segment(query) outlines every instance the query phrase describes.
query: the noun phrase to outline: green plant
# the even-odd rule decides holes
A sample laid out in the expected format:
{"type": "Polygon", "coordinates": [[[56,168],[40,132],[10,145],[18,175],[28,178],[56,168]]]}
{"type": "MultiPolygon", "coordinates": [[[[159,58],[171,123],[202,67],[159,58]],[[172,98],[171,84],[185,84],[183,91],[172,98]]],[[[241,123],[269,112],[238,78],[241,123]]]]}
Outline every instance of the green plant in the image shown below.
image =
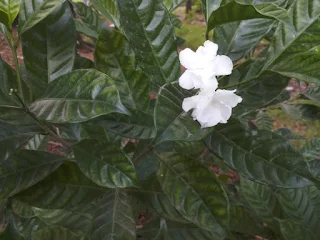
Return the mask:
{"type": "Polygon", "coordinates": [[[171,11],[183,1],[146,0],[92,0],[90,6],[63,0],[0,0],[0,30],[11,48],[15,64],[14,69],[0,58],[0,187],[1,239],[63,240],[68,239],[174,240],[187,239],[250,239],[256,235],[269,239],[318,239],[320,235],[319,148],[319,138],[306,142],[301,149],[294,148],[290,141],[299,138],[284,128],[273,132],[268,112],[272,109],[284,110],[288,115],[317,119],[319,115],[319,42],[320,6],[317,0],[280,0],[258,1],[236,0],[202,0],[207,25],[207,36],[213,28],[215,41],[219,46],[219,55],[229,55],[234,64],[232,75],[218,77],[220,89],[236,89],[243,100],[233,111],[232,117],[227,123],[204,129],[187,113],[182,110],[182,100],[195,94],[194,90],[183,90],[178,83],[181,73],[171,11]],[[77,31],[93,39],[94,48],[94,61],[78,56],[76,49],[76,35],[77,31]],[[291,98],[285,88],[292,77],[311,84],[307,91],[291,98]],[[18,39],[14,39],[12,23],[19,13],[18,39]],[[23,65],[18,62],[17,49],[20,44],[23,51],[23,65]],[[106,27],[105,18],[113,24],[115,28],[106,27]]]}

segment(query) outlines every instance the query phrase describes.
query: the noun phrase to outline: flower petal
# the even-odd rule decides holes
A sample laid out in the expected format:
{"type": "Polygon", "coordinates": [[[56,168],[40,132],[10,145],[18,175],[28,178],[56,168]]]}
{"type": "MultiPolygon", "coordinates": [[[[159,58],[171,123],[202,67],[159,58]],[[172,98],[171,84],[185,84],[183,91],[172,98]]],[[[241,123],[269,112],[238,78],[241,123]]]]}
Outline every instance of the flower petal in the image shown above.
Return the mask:
{"type": "Polygon", "coordinates": [[[222,119],[221,117],[220,123],[227,123],[227,122],[231,116],[232,112],[232,108],[224,104],[220,103],[219,106],[220,111],[221,115],[222,119]]]}
{"type": "Polygon", "coordinates": [[[199,100],[199,96],[197,95],[195,96],[189,97],[184,99],[182,105],[182,109],[186,112],[188,112],[190,109],[195,108],[196,108],[197,105],[199,100]]]}
{"type": "Polygon", "coordinates": [[[197,56],[195,52],[188,48],[187,48],[183,50],[179,53],[179,58],[181,65],[188,69],[189,68],[193,68],[196,63],[197,65],[197,56]]]}
{"type": "Polygon", "coordinates": [[[229,75],[231,74],[233,68],[233,64],[230,58],[226,56],[222,55],[218,55],[214,60],[213,69],[214,73],[216,76],[229,75]]]}
{"type": "Polygon", "coordinates": [[[208,40],[204,42],[204,47],[206,51],[207,55],[208,55],[212,56],[212,60],[217,54],[218,49],[218,45],[209,40],[208,40]]]}
{"type": "Polygon", "coordinates": [[[222,116],[219,108],[217,103],[210,103],[200,112],[202,113],[197,115],[197,119],[201,125],[202,128],[207,127],[211,127],[217,125],[222,120],[222,116]]]}
{"type": "Polygon", "coordinates": [[[200,76],[196,74],[192,71],[191,70],[187,70],[180,76],[179,81],[179,85],[183,88],[189,90],[193,88],[195,88],[195,84],[196,86],[200,85],[202,86],[202,84],[203,84],[200,76]]]}
{"type": "Polygon", "coordinates": [[[205,79],[203,84],[201,88],[201,94],[204,95],[212,95],[217,88],[218,86],[218,82],[215,76],[211,76],[210,78],[205,79]]]}
{"type": "Polygon", "coordinates": [[[232,108],[236,106],[237,106],[238,103],[242,102],[242,98],[234,93],[237,90],[219,90],[221,89],[217,90],[214,96],[214,99],[218,101],[220,101],[226,105],[232,108]]]}

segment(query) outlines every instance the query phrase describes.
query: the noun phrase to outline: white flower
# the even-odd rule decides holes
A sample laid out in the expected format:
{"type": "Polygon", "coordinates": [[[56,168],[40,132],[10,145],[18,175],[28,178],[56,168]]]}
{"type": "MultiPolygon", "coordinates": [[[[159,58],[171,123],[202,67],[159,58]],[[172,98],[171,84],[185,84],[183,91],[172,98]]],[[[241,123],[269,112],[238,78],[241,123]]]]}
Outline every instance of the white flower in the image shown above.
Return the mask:
{"type": "Polygon", "coordinates": [[[200,92],[198,95],[184,99],[182,106],[183,110],[187,112],[192,109],[194,109],[192,113],[192,117],[200,123],[202,128],[215,126],[219,123],[227,123],[227,121],[230,117],[232,112],[232,108],[242,101],[242,98],[233,93],[237,90],[228,91],[230,90],[218,90],[212,93],[204,92],[200,92]]]}
{"type": "Polygon", "coordinates": [[[233,64],[230,58],[226,56],[222,55],[217,55],[218,45],[210,41],[205,41],[204,46],[200,46],[195,53],[189,48],[184,49],[180,52],[179,57],[181,63],[186,69],[186,70],[179,79],[179,83],[181,87],[188,90],[193,88],[198,89],[209,89],[215,90],[218,85],[216,78],[216,76],[227,75],[231,74],[233,64]]]}

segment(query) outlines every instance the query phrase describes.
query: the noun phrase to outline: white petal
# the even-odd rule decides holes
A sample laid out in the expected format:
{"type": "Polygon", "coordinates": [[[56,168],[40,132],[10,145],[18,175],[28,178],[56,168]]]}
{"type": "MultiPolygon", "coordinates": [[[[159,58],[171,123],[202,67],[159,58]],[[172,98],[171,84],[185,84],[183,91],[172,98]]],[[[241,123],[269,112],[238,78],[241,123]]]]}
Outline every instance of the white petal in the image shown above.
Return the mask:
{"type": "Polygon", "coordinates": [[[211,76],[210,78],[206,79],[205,80],[202,87],[201,88],[201,92],[204,94],[213,94],[215,90],[216,90],[218,86],[218,82],[215,76],[211,76]]]}
{"type": "Polygon", "coordinates": [[[216,76],[229,75],[231,74],[233,68],[233,64],[230,58],[226,56],[222,55],[218,55],[214,60],[214,63],[213,70],[216,76]]]}
{"type": "Polygon", "coordinates": [[[189,90],[195,87],[195,82],[198,85],[202,85],[202,82],[200,76],[195,74],[191,71],[189,70],[187,70],[180,76],[179,81],[179,85],[183,88],[189,90]],[[200,84],[199,82],[200,80],[200,84]]]}
{"type": "Polygon", "coordinates": [[[221,89],[217,90],[214,96],[214,99],[218,101],[220,101],[226,105],[230,106],[231,108],[235,107],[239,103],[242,101],[242,98],[234,93],[237,90],[219,90],[221,89]]]}
{"type": "Polygon", "coordinates": [[[217,125],[220,121],[221,123],[222,118],[220,110],[216,104],[212,103],[208,105],[207,106],[207,107],[202,110],[201,115],[200,113],[197,117],[197,119],[201,125],[202,128],[207,127],[211,127],[217,125]]]}
{"type": "Polygon", "coordinates": [[[222,118],[221,117],[220,123],[227,123],[227,119],[228,121],[231,116],[232,112],[232,108],[226,105],[222,104],[220,104],[219,107],[222,118]]]}
{"type": "Polygon", "coordinates": [[[181,65],[182,65],[186,68],[193,68],[196,63],[197,65],[197,57],[195,52],[188,48],[187,48],[183,50],[179,53],[179,58],[181,65]]]}
{"type": "Polygon", "coordinates": [[[195,96],[189,97],[184,99],[182,105],[182,109],[186,112],[187,112],[191,109],[196,107],[198,103],[199,99],[199,96],[197,95],[195,96]]]}
{"type": "Polygon", "coordinates": [[[207,55],[211,55],[209,56],[215,57],[217,54],[218,49],[218,45],[214,43],[211,41],[208,40],[204,42],[204,47],[207,54],[207,55]]]}

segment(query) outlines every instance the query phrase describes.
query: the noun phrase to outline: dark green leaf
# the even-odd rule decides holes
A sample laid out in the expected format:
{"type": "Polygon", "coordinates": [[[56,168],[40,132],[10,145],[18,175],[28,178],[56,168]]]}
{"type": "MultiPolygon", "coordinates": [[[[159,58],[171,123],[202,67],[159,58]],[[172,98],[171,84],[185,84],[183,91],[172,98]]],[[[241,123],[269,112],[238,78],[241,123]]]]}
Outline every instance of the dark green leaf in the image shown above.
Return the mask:
{"type": "Polygon", "coordinates": [[[32,150],[37,150],[44,151],[46,150],[49,138],[49,137],[45,135],[38,134],[34,136],[26,143],[25,149],[32,150]]]}
{"type": "Polygon", "coordinates": [[[294,1],[289,10],[290,22],[293,24],[280,23],[275,33],[275,38],[272,42],[268,57],[268,62],[264,68],[266,70],[270,70],[289,77],[303,80],[309,82],[320,82],[319,77],[319,68],[317,63],[320,59],[319,48],[319,35],[315,33],[319,32],[320,12],[320,6],[318,0],[310,0],[306,2],[294,1]]]}
{"type": "Polygon", "coordinates": [[[61,165],[65,158],[60,156],[55,155],[44,152],[33,151],[29,150],[21,150],[10,158],[10,159],[0,164],[0,183],[2,187],[0,193],[0,199],[5,199],[33,185],[38,182],[44,178],[61,165]]]}
{"type": "Polygon", "coordinates": [[[127,155],[121,150],[116,146],[112,145],[108,142],[104,142],[91,140],[85,140],[74,146],[74,151],[75,157],[80,168],[83,173],[90,179],[98,185],[110,188],[123,188],[133,186],[137,186],[137,179],[135,170],[133,165],[131,161],[127,155]]]}
{"type": "Polygon", "coordinates": [[[160,219],[160,226],[159,233],[152,239],[155,240],[166,240],[168,239],[167,226],[165,219],[161,218],[163,219],[160,219]]]}
{"type": "Polygon", "coordinates": [[[12,24],[19,12],[20,4],[21,0],[0,0],[0,22],[4,23],[6,25],[10,28],[12,27],[12,24]],[[2,19],[2,13],[6,14],[7,16],[7,18],[2,19]]]}
{"type": "Polygon", "coordinates": [[[90,59],[76,55],[74,66],[75,71],[77,69],[87,69],[94,68],[94,63],[90,59]]]}
{"type": "Polygon", "coordinates": [[[214,37],[215,43],[219,44],[218,54],[225,55],[229,56],[234,62],[248,54],[260,41],[272,28],[275,24],[275,20],[261,19],[254,19],[248,20],[235,22],[224,24],[215,28],[214,33],[214,37]]]}
{"type": "MultiPolygon", "coordinates": [[[[71,71],[73,68],[75,56],[76,40],[76,34],[73,17],[69,6],[67,2],[61,5],[62,0],[47,0],[46,4],[55,4],[60,1],[59,5],[55,5],[55,10],[47,17],[31,29],[20,36],[21,38],[24,61],[27,72],[27,75],[36,96],[40,96],[45,89],[48,83],[61,76],[71,71]]],[[[32,3],[29,3],[27,10],[32,12],[32,3]]],[[[41,0],[37,0],[36,3],[39,4],[41,0]]]]}
{"type": "Polygon", "coordinates": [[[299,189],[280,189],[279,196],[279,200],[282,205],[284,210],[291,220],[297,223],[306,230],[312,232],[315,236],[319,236],[320,232],[320,193],[318,189],[313,186],[299,189]]]}
{"type": "Polygon", "coordinates": [[[154,126],[154,120],[152,116],[141,111],[137,110],[135,111],[131,111],[131,116],[127,116],[119,114],[117,115],[108,116],[97,119],[94,123],[99,125],[111,132],[124,137],[138,139],[152,139],[156,134],[156,130],[154,126]]]}
{"type": "Polygon", "coordinates": [[[4,231],[0,233],[0,240],[24,240],[20,234],[19,231],[18,227],[16,223],[16,221],[12,212],[8,212],[8,221],[9,221],[7,226],[5,230],[4,231]]]}
{"type": "Polygon", "coordinates": [[[295,135],[291,132],[292,131],[286,128],[280,128],[273,132],[279,135],[288,140],[291,140],[304,139],[304,137],[297,135],[295,135]]]}
{"type": "Polygon", "coordinates": [[[267,130],[271,131],[273,127],[273,121],[272,119],[266,111],[260,111],[257,113],[256,120],[256,124],[258,128],[259,129],[263,130],[267,130]]]}
{"type": "Polygon", "coordinates": [[[291,239],[300,240],[317,240],[318,238],[314,233],[309,231],[303,227],[301,225],[290,220],[280,220],[280,226],[282,235],[284,240],[293,240],[291,239]]]}
{"type": "Polygon", "coordinates": [[[122,104],[120,100],[118,91],[114,85],[113,81],[106,75],[95,70],[76,70],[57,79],[49,84],[47,89],[43,95],[43,98],[36,101],[30,106],[30,110],[40,118],[49,121],[57,123],[72,123],[83,122],[99,116],[115,112],[126,114],[128,114],[128,112],[122,104]]]}
{"type": "Polygon", "coordinates": [[[282,218],[283,214],[283,211],[279,202],[275,194],[273,193],[271,188],[267,186],[261,184],[255,183],[247,179],[242,177],[240,181],[240,186],[241,192],[251,207],[258,216],[269,226],[275,231],[279,231],[279,225],[276,220],[276,218],[282,218]]]}
{"type": "Polygon", "coordinates": [[[120,19],[119,12],[118,12],[116,0],[91,0],[91,4],[99,11],[100,11],[103,16],[109,20],[118,28],[120,28],[120,19]]]}
{"type": "Polygon", "coordinates": [[[310,88],[304,92],[303,91],[303,95],[314,102],[315,104],[320,105],[320,87],[313,87],[315,88],[310,88]]]}
{"type": "Polygon", "coordinates": [[[174,34],[174,29],[170,20],[170,16],[161,0],[148,0],[144,1],[136,0],[117,0],[121,18],[121,24],[125,34],[129,41],[144,72],[155,85],[159,87],[166,83],[178,80],[180,73],[180,67],[178,59],[176,42],[174,34]]]}
{"type": "Polygon", "coordinates": [[[307,170],[307,164],[301,154],[297,151],[284,139],[280,136],[271,132],[265,131],[260,131],[256,130],[252,132],[237,121],[229,121],[229,123],[215,127],[211,136],[206,139],[207,145],[212,152],[224,160],[227,165],[242,175],[257,182],[274,185],[280,187],[284,187],[299,188],[313,184],[309,179],[309,175],[305,174],[307,170]]]}
{"type": "Polygon", "coordinates": [[[124,35],[117,31],[109,29],[103,29],[98,39],[94,55],[95,55],[95,59],[96,67],[99,71],[103,72],[112,78],[119,90],[120,96],[123,103],[126,107],[148,111],[150,99],[149,79],[137,66],[134,53],[128,43],[124,35]]]}
{"type": "Polygon", "coordinates": [[[22,34],[36,25],[48,16],[59,7],[60,7],[63,2],[65,2],[65,0],[23,0],[21,6],[19,17],[19,32],[21,36],[22,34]]]}
{"type": "Polygon", "coordinates": [[[283,103],[279,105],[283,111],[291,117],[295,119],[300,119],[304,118],[314,120],[319,120],[320,118],[320,107],[316,106],[312,104],[295,104],[283,103]]]}
{"type": "Polygon", "coordinates": [[[311,140],[306,143],[305,144],[300,150],[300,151],[307,160],[311,160],[320,158],[320,138],[316,138],[311,140]]]}
{"type": "Polygon", "coordinates": [[[227,225],[229,220],[229,211],[228,200],[225,192],[214,174],[204,167],[196,160],[186,156],[171,152],[167,153],[159,153],[160,165],[158,172],[158,178],[162,188],[174,206],[180,213],[184,217],[200,227],[209,230],[215,229],[220,235],[224,236],[225,230],[221,227],[227,225]]]}
{"type": "Polygon", "coordinates": [[[105,190],[92,182],[82,173],[76,164],[72,163],[67,163],[60,167],[47,178],[28,189],[23,191],[16,196],[16,199],[20,202],[26,203],[36,208],[51,209],[62,209],[69,210],[80,209],[87,205],[94,200],[99,198],[104,194],[105,190]]]}
{"type": "Polygon", "coordinates": [[[187,1],[185,0],[162,0],[164,4],[168,10],[168,11],[172,12],[173,11],[185,2],[187,1]]]}
{"type": "Polygon", "coordinates": [[[77,14],[80,18],[83,24],[96,33],[97,35],[98,36],[101,30],[102,20],[101,20],[99,15],[95,12],[94,12],[92,8],[88,6],[81,2],[77,2],[76,4],[77,14]]]}
{"type": "Polygon", "coordinates": [[[96,39],[97,39],[99,35],[98,32],[97,32],[89,27],[88,25],[82,22],[75,20],[75,23],[76,31],[86,35],[90,37],[92,37],[96,39]]]}
{"type": "Polygon", "coordinates": [[[88,239],[92,240],[103,239],[126,240],[136,240],[136,223],[132,213],[132,208],[130,202],[129,196],[123,191],[118,189],[113,191],[109,191],[101,200],[91,206],[95,208],[95,213],[93,219],[92,228],[90,233],[88,239]]]}
{"type": "Polygon", "coordinates": [[[179,87],[177,83],[169,83],[160,89],[155,108],[155,122],[157,130],[157,138],[156,143],[167,141],[196,141],[201,139],[210,134],[211,128],[201,129],[199,124],[187,113],[183,111],[182,106],[183,99],[192,95],[192,91],[186,91],[179,87]]]}
{"type": "Polygon", "coordinates": [[[44,227],[46,228],[41,228],[32,232],[32,240],[75,240],[79,240],[83,238],[80,238],[72,232],[67,229],[59,227],[44,227]]]}

